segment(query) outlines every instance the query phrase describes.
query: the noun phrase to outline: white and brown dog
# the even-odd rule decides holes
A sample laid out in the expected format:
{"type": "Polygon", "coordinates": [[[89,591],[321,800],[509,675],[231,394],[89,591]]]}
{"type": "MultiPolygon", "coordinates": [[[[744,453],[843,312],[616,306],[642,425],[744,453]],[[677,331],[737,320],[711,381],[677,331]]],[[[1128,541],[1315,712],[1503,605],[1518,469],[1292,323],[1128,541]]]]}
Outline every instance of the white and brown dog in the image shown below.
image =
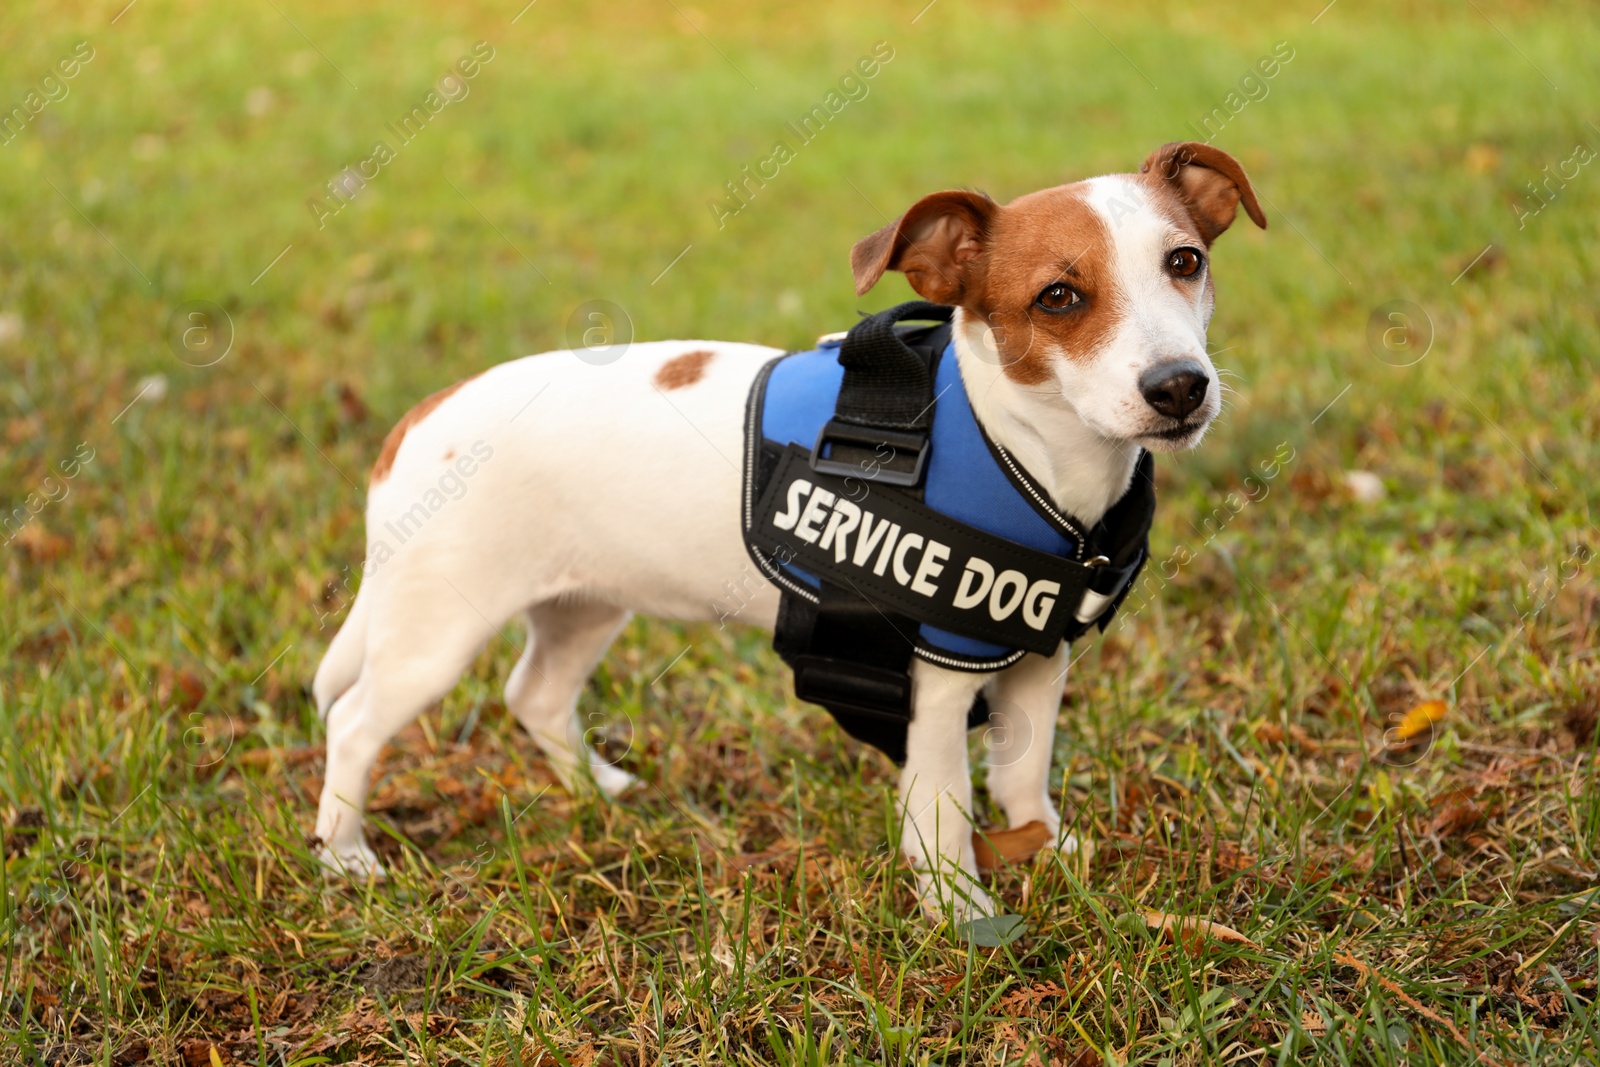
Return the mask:
{"type": "MultiPolygon", "coordinates": [[[[569,786],[589,778],[613,798],[634,780],[588,746],[575,709],[581,687],[633,611],[679,620],[714,620],[724,582],[747,572],[739,519],[745,405],[755,375],[779,350],[743,343],[681,341],[634,344],[616,365],[600,366],[560,351],[498,365],[419,403],[390,433],[372,473],[367,510],[367,565],[357,600],[315,675],[314,693],[327,727],[327,767],[315,829],[328,866],[362,877],[382,871],[362,832],[363,808],[375,757],[398,731],[444,695],[503,623],[520,614],[530,638],[506,685],[505,701],[569,786]]],[[[1220,409],[1220,392],[1205,344],[1215,297],[1208,251],[1242,205],[1259,227],[1267,223],[1239,162],[1208,144],[1174,143],[1153,152],[1137,174],[1110,175],[1035,192],[1002,206],[981,193],[936,192],[854,247],[852,258],[857,294],[868,292],[885,270],[899,270],[926,300],[957,306],[954,342],[962,382],[981,426],[1048,490],[1056,507],[1091,527],[1127,489],[1142,449],[1171,453],[1197,444],[1220,409]]],[[[899,792],[904,815],[902,840],[930,912],[983,915],[993,907],[977,876],[965,718],[980,690],[995,705],[1021,709],[1028,750],[989,771],[989,792],[1013,828],[1040,823],[1054,839],[1061,823],[1049,791],[1053,734],[1068,656],[1066,646],[990,674],[957,672],[918,660],[912,671],[913,712],[899,792]]],[[[739,619],[771,628],[779,601],[777,588],[766,582],[739,619]]]]}

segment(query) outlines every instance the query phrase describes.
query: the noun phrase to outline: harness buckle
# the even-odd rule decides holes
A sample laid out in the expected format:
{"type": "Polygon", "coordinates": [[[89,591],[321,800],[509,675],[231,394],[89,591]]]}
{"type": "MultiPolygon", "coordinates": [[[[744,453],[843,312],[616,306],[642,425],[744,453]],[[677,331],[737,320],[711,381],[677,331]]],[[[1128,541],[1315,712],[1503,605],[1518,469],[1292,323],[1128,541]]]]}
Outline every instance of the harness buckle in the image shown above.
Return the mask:
{"type": "Polygon", "coordinates": [[[1138,560],[1126,567],[1116,568],[1112,566],[1112,560],[1104,555],[1096,555],[1082,564],[1092,572],[1075,615],[1076,622],[1087,624],[1095,622],[1104,614],[1106,609],[1119,595],[1137,570],[1138,560]]]}
{"type": "Polygon", "coordinates": [[[923,475],[929,451],[927,434],[919,432],[897,431],[858,425],[833,419],[823,426],[810,453],[809,465],[815,472],[843,477],[856,477],[890,486],[910,487],[919,484],[923,475]],[[824,452],[829,444],[835,446],[830,454],[824,452]]]}

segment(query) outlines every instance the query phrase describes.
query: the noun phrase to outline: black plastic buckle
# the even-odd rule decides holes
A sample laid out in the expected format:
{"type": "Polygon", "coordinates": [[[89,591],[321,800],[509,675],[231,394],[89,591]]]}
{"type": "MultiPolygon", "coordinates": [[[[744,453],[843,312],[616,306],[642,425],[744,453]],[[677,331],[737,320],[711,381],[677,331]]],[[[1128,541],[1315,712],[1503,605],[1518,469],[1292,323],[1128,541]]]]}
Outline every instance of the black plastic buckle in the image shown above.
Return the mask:
{"type": "Polygon", "coordinates": [[[834,419],[825,424],[817,438],[809,459],[810,467],[819,473],[875,481],[886,485],[908,487],[920,484],[929,452],[927,433],[888,430],[847,423],[834,419]],[[825,454],[825,445],[835,445],[833,454],[825,454]],[[888,447],[887,457],[879,450],[888,447]]]}
{"type": "Polygon", "coordinates": [[[831,657],[802,654],[794,657],[792,661],[795,695],[799,700],[890,722],[909,722],[911,715],[911,684],[909,672],[868,666],[831,657]]]}

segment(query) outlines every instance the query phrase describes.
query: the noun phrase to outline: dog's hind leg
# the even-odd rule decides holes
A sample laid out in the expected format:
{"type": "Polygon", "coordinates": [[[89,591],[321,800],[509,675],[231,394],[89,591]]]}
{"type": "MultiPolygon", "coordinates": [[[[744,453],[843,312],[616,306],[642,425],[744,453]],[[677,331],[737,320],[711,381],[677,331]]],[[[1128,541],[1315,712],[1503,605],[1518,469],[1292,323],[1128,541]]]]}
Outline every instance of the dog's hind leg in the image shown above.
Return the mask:
{"type": "Polygon", "coordinates": [[[333,704],[326,715],[327,760],[315,831],[322,844],[321,860],[330,868],[359,878],[384,871],[362,835],[362,820],[373,767],[380,750],[405,726],[448,692],[494,630],[482,614],[440,577],[435,595],[417,596],[420,590],[412,583],[407,603],[377,603],[368,625],[360,676],[333,704]]]}
{"type": "Polygon", "coordinates": [[[586,741],[586,731],[577,714],[577,700],[584,684],[630,616],[627,611],[609,605],[590,602],[545,601],[526,611],[530,641],[507,681],[505,696],[507,707],[537,741],[558,776],[570,790],[581,786],[585,767],[599,789],[608,797],[616,797],[635,781],[632,775],[602,758],[586,741]]]}
{"type": "Polygon", "coordinates": [[[362,597],[359,592],[344,622],[336,633],[315,674],[313,692],[319,714],[325,721],[335,701],[352,686],[360,675],[365,652],[367,616],[370,597],[362,597]]]}

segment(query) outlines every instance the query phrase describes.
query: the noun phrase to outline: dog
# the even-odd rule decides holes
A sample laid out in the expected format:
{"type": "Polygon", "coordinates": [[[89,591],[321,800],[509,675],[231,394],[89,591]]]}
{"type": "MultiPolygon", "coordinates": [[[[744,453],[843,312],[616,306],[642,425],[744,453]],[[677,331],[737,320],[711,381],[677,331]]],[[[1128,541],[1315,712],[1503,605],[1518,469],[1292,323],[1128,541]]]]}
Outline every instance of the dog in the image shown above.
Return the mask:
{"type": "MultiPolygon", "coordinates": [[[[575,707],[584,683],[633,612],[686,621],[714,620],[723,584],[748,566],[739,526],[742,434],[751,382],[779,350],[747,343],[678,341],[633,344],[615,366],[596,366],[565,350],[500,364],[423,400],[390,431],[372,472],[367,504],[367,562],[357,598],[316,673],[313,692],[326,726],[327,764],[315,827],[327,868],[359,879],[383,875],[361,827],[370,774],[383,744],[451,689],[469,663],[506,621],[520,615],[530,637],[505,686],[505,701],[569,789],[590,782],[611,799],[635,781],[588,746],[575,707]]],[[[1210,250],[1241,206],[1262,229],[1267,222],[1241,164],[1216,147],[1187,141],[1157,148],[1136,173],[1103,176],[1033,192],[1004,205],[977,191],[936,191],[854,246],[851,261],[858,296],[894,269],[926,300],[954,307],[954,351],[976,419],[1048,492],[1055,506],[1089,527],[1125,492],[1144,451],[1175,452],[1196,446],[1221,409],[1220,388],[1205,343],[1214,303],[1210,250]]],[[[965,919],[995,912],[978,872],[965,719],[977,696],[1018,711],[1028,750],[989,769],[988,790],[1012,829],[1041,826],[1046,844],[1071,851],[1049,789],[1052,741],[1068,660],[1065,643],[1052,655],[1030,654],[989,674],[954,671],[919,658],[911,672],[912,713],[899,789],[903,846],[928,913],[965,919]]],[[[767,582],[741,609],[739,620],[772,628],[780,592],[767,582]]]]}

